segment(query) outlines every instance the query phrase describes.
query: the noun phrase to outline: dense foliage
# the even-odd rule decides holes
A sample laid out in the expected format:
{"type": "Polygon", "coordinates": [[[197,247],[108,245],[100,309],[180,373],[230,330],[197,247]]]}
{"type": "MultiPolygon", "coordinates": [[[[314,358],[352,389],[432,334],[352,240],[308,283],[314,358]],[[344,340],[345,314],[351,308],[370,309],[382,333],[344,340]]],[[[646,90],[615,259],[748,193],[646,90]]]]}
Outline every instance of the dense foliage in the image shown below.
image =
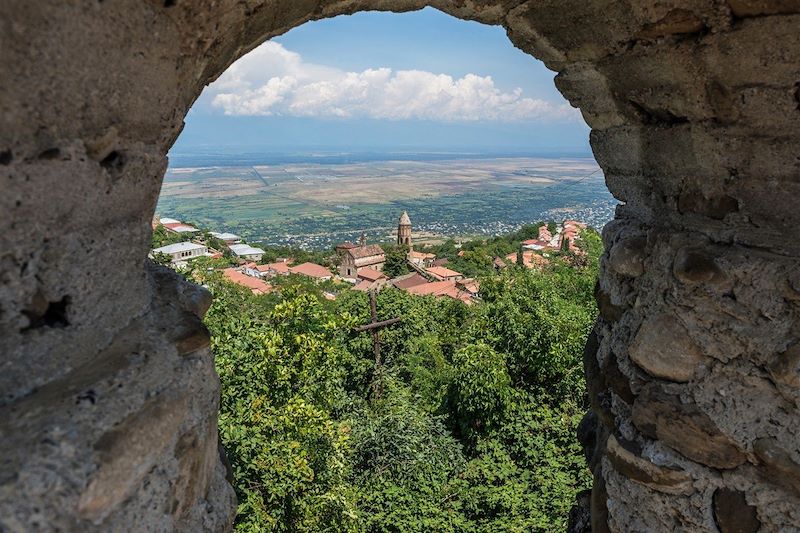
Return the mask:
{"type": "MultiPolygon", "coordinates": [[[[367,294],[326,285],[325,290],[339,293],[335,302],[324,298],[321,287],[291,276],[282,282],[279,293],[258,296],[223,281],[218,273],[198,267],[194,276],[212,289],[216,298],[206,318],[222,384],[220,432],[234,471],[239,506],[236,527],[242,531],[562,531],[575,494],[589,483],[574,431],[586,405],[580,353],[596,312],[592,295],[600,239],[588,233],[589,261],[558,259],[542,272],[513,267],[481,278],[482,301],[470,307],[456,300],[416,297],[390,287],[380,291],[377,302],[379,319],[402,317],[402,321],[381,331],[382,368],[375,370],[371,335],[353,330],[370,319],[367,294]]],[[[516,243],[505,240],[473,247],[503,247],[515,250],[516,243]]]]}

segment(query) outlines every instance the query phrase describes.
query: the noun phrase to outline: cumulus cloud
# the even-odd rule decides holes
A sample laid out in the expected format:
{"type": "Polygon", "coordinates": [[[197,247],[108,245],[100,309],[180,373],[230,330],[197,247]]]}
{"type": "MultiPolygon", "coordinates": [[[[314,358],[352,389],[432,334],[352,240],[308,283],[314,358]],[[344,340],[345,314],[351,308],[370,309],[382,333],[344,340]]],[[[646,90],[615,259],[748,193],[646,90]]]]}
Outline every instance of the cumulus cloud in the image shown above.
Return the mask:
{"type": "Polygon", "coordinates": [[[581,115],[567,104],[525,97],[520,88],[506,93],[497,88],[491,77],[472,74],[456,79],[448,75],[416,70],[368,69],[361,72],[349,72],[304,61],[300,55],[275,42],[267,42],[232,65],[210,88],[212,105],[222,109],[225,115],[366,118],[397,120],[477,121],[574,120],[581,115]]]}

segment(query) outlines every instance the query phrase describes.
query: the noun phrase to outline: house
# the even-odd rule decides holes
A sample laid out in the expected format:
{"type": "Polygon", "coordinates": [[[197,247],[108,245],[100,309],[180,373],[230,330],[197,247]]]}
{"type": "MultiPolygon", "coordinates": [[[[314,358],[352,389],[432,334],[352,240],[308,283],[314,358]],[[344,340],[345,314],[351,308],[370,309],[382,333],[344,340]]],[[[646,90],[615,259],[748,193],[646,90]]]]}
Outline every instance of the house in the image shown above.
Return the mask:
{"type": "Polygon", "coordinates": [[[365,268],[370,268],[375,270],[382,271],[385,263],[385,253],[379,245],[367,245],[362,235],[361,245],[355,247],[344,249],[340,266],[339,267],[339,273],[342,277],[352,279],[358,277],[358,272],[365,268]]]}
{"type": "Polygon", "coordinates": [[[456,286],[458,289],[466,292],[473,296],[477,296],[479,292],[479,283],[476,279],[472,278],[465,278],[456,282],[456,286]]]}
{"type": "Polygon", "coordinates": [[[521,245],[524,249],[529,250],[534,250],[538,251],[552,248],[549,241],[544,241],[537,239],[530,239],[528,240],[522,241],[521,245]]]}
{"type": "Polygon", "coordinates": [[[204,245],[191,242],[182,242],[168,245],[152,250],[151,254],[160,253],[170,255],[172,264],[179,264],[195,258],[208,255],[208,248],[204,245]]]}
{"type": "Polygon", "coordinates": [[[388,279],[386,275],[382,272],[369,267],[365,267],[358,271],[358,279],[366,281],[373,282],[377,281],[381,279],[388,279]]]}
{"type": "Polygon", "coordinates": [[[272,288],[269,284],[259,279],[247,275],[235,268],[227,268],[222,271],[225,278],[232,282],[250,289],[253,294],[259,295],[271,292],[272,288]]]}
{"type": "Polygon", "coordinates": [[[467,304],[473,303],[473,295],[462,289],[457,286],[457,282],[453,280],[443,280],[417,285],[406,289],[408,293],[421,296],[428,295],[438,297],[447,297],[461,301],[467,304]]]}
{"type": "Polygon", "coordinates": [[[430,295],[439,296],[444,295],[455,289],[455,282],[450,280],[442,280],[413,286],[407,289],[407,292],[417,295],[430,295]]]}
{"type": "Polygon", "coordinates": [[[393,279],[390,282],[393,286],[399,289],[404,290],[408,289],[414,286],[428,283],[428,280],[417,272],[413,272],[393,279]]]}
{"type": "Polygon", "coordinates": [[[311,262],[307,262],[296,266],[289,267],[289,273],[302,275],[320,280],[330,280],[334,275],[326,268],[320,265],[311,262]]]}
{"type": "MultiPolygon", "coordinates": [[[[549,260],[541,255],[536,253],[533,251],[523,251],[523,266],[530,269],[537,268],[541,268],[549,263],[549,260]]],[[[506,255],[506,263],[516,265],[518,254],[515,252],[506,255]]]]}
{"type": "Polygon", "coordinates": [[[358,273],[358,278],[353,290],[366,291],[375,289],[378,290],[389,282],[388,277],[383,272],[370,268],[363,268],[358,273]]]}
{"type": "Polygon", "coordinates": [[[439,258],[441,259],[437,259],[432,262],[432,266],[443,266],[449,263],[449,260],[446,258],[439,258]]]}
{"type": "Polygon", "coordinates": [[[287,262],[276,262],[263,265],[259,265],[256,267],[261,277],[272,277],[276,275],[288,275],[290,272],[290,268],[287,262]]]}
{"type": "Polygon", "coordinates": [[[189,225],[183,223],[175,219],[169,218],[161,218],[160,221],[161,224],[165,229],[174,233],[180,233],[191,234],[199,232],[199,230],[189,225]]]}
{"type": "Polygon", "coordinates": [[[576,220],[566,220],[562,223],[564,227],[569,227],[571,226],[575,228],[579,231],[587,228],[588,226],[587,224],[576,220]]]}
{"type": "Polygon", "coordinates": [[[417,266],[424,267],[428,267],[433,266],[433,262],[436,260],[436,255],[431,253],[425,253],[412,250],[408,253],[407,257],[409,262],[417,266]]]}
{"type": "Polygon", "coordinates": [[[163,227],[169,231],[180,234],[193,234],[199,232],[198,229],[186,224],[178,223],[176,224],[164,224],[163,227]]]}
{"type": "Polygon", "coordinates": [[[234,244],[229,246],[229,249],[240,259],[255,261],[260,261],[265,251],[260,248],[253,247],[247,244],[234,244]]]}
{"type": "Polygon", "coordinates": [[[241,238],[237,235],[231,233],[223,232],[225,233],[213,232],[209,233],[215,238],[223,241],[229,246],[233,244],[241,243],[241,238]]]}
{"type": "Polygon", "coordinates": [[[361,279],[357,282],[353,288],[353,290],[362,291],[366,292],[372,290],[379,290],[388,283],[388,278],[385,277],[372,281],[365,279],[361,279]]]}
{"type": "Polygon", "coordinates": [[[253,277],[259,278],[261,277],[260,273],[257,268],[259,266],[254,262],[249,262],[242,265],[243,271],[246,275],[253,277]]]}
{"type": "Polygon", "coordinates": [[[543,225],[538,228],[538,241],[549,243],[553,237],[549,230],[547,225],[543,225]]]}
{"type": "Polygon", "coordinates": [[[442,266],[434,266],[427,269],[426,268],[426,272],[432,276],[437,280],[447,280],[456,281],[462,279],[464,276],[460,273],[447,268],[442,266]]]}

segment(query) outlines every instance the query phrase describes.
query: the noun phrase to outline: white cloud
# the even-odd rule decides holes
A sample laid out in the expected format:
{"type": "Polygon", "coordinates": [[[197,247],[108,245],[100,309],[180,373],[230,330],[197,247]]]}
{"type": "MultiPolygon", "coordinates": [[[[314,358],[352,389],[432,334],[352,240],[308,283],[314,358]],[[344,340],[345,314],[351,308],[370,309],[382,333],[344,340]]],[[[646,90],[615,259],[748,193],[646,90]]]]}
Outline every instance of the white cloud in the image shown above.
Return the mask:
{"type": "Polygon", "coordinates": [[[417,70],[368,69],[361,72],[349,72],[304,61],[301,56],[274,42],[267,42],[232,65],[209,89],[212,105],[222,109],[226,115],[290,116],[328,118],[337,117],[399,120],[414,119],[445,121],[471,121],[574,120],[580,117],[578,111],[566,104],[525,97],[519,88],[511,92],[503,92],[496,87],[491,77],[468,74],[458,80],[446,75],[417,70]]]}

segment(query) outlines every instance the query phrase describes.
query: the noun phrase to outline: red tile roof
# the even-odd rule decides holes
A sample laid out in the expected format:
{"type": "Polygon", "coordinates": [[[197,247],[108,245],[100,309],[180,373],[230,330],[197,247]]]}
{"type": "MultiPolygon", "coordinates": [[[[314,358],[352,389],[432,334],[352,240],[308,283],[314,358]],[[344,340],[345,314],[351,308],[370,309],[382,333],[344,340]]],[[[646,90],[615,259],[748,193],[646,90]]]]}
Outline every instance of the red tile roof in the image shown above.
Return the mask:
{"type": "Polygon", "coordinates": [[[289,270],[292,273],[323,279],[332,277],[332,274],[329,270],[322,266],[311,262],[307,262],[296,266],[290,267],[289,270]]]}
{"type": "Polygon", "coordinates": [[[360,280],[354,285],[353,290],[361,291],[365,292],[371,289],[374,283],[374,282],[367,280],[361,279],[363,280],[360,280]]]}
{"type": "Polygon", "coordinates": [[[470,278],[466,278],[456,282],[456,286],[461,289],[466,291],[472,294],[477,294],[479,291],[479,283],[477,280],[470,278]]]}
{"type": "Polygon", "coordinates": [[[433,266],[425,270],[436,278],[443,279],[451,277],[464,276],[460,273],[452,270],[442,266],[433,266]]]}
{"type": "Polygon", "coordinates": [[[163,225],[163,227],[176,232],[182,231],[187,232],[194,232],[198,230],[192,226],[186,224],[180,223],[168,223],[163,225]]]}
{"type": "Polygon", "coordinates": [[[407,292],[418,295],[441,295],[446,293],[452,289],[455,289],[455,282],[451,280],[446,280],[442,281],[438,281],[414,286],[407,289],[407,292]]]}
{"type": "Polygon", "coordinates": [[[255,294],[265,294],[271,292],[272,288],[269,284],[261,280],[244,274],[234,268],[228,268],[223,270],[223,273],[226,278],[232,282],[248,288],[255,294]]]}
{"type": "Polygon", "coordinates": [[[428,283],[428,280],[422,276],[418,273],[414,272],[391,280],[392,285],[393,285],[399,289],[403,289],[404,290],[414,286],[428,283]]]}
{"type": "Polygon", "coordinates": [[[281,274],[289,273],[290,269],[289,265],[284,262],[277,262],[263,265],[260,265],[256,267],[259,272],[267,272],[272,271],[281,274]]]}
{"type": "Polygon", "coordinates": [[[384,255],[384,250],[378,245],[374,244],[370,245],[362,246],[346,249],[346,253],[350,255],[355,259],[359,259],[372,256],[384,255]]]}
{"type": "Polygon", "coordinates": [[[376,269],[366,267],[358,270],[357,275],[358,278],[370,281],[375,281],[382,278],[386,278],[386,275],[382,272],[376,269]]]}
{"type": "MultiPolygon", "coordinates": [[[[549,263],[548,259],[532,251],[523,251],[523,265],[528,268],[540,267],[549,263]]],[[[506,256],[507,261],[513,264],[517,264],[517,253],[515,252],[506,256]]]]}
{"type": "Polygon", "coordinates": [[[468,304],[472,304],[472,295],[465,291],[460,290],[456,285],[456,282],[452,280],[444,280],[419,285],[406,289],[410,294],[419,295],[419,296],[430,295],[438,297],[448,297],[459,300],[468,304]]]}

